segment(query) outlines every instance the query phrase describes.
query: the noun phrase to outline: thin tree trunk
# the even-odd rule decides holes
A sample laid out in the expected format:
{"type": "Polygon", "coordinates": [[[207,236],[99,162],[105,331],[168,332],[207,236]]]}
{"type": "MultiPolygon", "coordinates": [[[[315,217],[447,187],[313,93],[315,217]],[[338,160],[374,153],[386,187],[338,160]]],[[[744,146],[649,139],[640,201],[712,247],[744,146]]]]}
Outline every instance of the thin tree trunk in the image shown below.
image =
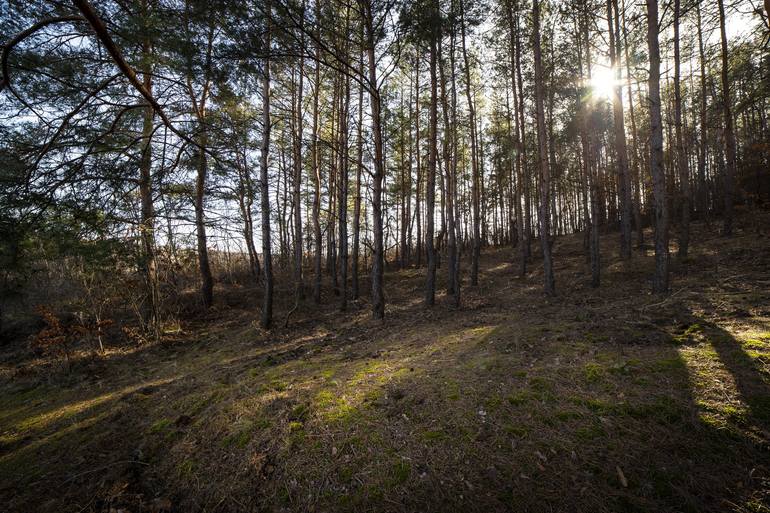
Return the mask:
{"type": "MultiPolygon", "coordinates": [[[[435,181],[437,161],[437,60],[436,40],[438,36],[432,35],[430,45],[430,89],[431,93],[430,106],[429,158],[426,191],[426,208],[427,226],[426,237],[427,259],[427,273],[425,299],[426,305],[431,306],[435,303],[436,255],[434,243],[435,195],[435,181]]],[[[434,14],[438,15],[438,8],[434,14]]]]}
{"type": "MultiPolygon", "coordinates": [[[[345,75],[341,102],[339,136],[340,146],[339,150],[340,158],[339,172],[340,176],[339,183],[338,217],[339,235],[340,276],[342,284],[341,289],[340,308],[343,312],[347,309],[348,291],[348,248],[347,211],[349,176],[348,169],[349,148],[348,143],[348,126],[350,95],[350,77],[345,75]]],[[[345,33],[349,32],[349,21],[350,11],[346,8],[345,25],[345,33]]],[[[346,42],[343,52],[346,60],[348,55],[348,46],[346,42]]]]}
{"type": "Polygon", "coordinates": [[[621,258],[626,259],[631,258],[631,190],[627,146],[625,130],[621,80],[620,59],[619,16],[617,5],[617,0],[607,0],[608,24],[609,25],[611,66],[615,74],[616,83],[613,89],[613,112],[615,143],[615,148],[617,159],[620,207],[621,234],[620,249],[621,258]]]}
{"type": "MultiPolygon", "coordinates": [[[[363,108],[364,88],[362,83],[359,88],[358,105],[357,148],[356,183],[353,219],[353,242],[351,272],[352,276],[351,291],[352,297],[355,301],[359,296],[359,266],[360,222],[361,200],[361,182],[363,167],[363,108]]],[[[359,67],[360,76],[364,77],[364,52],[362,47],[360,54],[359,67]]],[[[363,41],[363,29],[362,27],[361,36],[363,41]]]]}
{"type": "Polygon", "coordinates": [[[732,236],[733,230],[733,211],[736,165],[736,144],[733,126],[732,111],[729,76],[728,51],[725,20],[724,0],[718,0],[721,40],[721,57],[722,67],[721,71],[723,111],[724,117],[724,138],[726,158],[726,163],[724,181],[724,207],[725,205],[723,232],[724,236],[732,236]]]}
{"type": "MultiPolygon", "coordinates": [[[[270,329],[272,321],[273,286],[270,215],[271,208],[269,200],[268,177],[268,155],[270,140],[271,123],[270,114],[270,60],[269,56],[271,40],[270,14],[266,20],[265,42],[264,46],[268,55],[264,60],[264,66],[262,80],[262,109],[263,133],[260,157],[260,174],[262,237],[262,243],[264,274],[264,286],[263,305],[261,317],[261,326],[265,329],[270,329]]],[[[270,0],[267,0],[265,10],[270,13],[270,0]]]]}
{"type": "Polygon", "coordinates": [[[381,114],[380,95],[378,86],[375,51],[375,31],[372,8],[372,0],[360,0],[366,32],[366,40],[368,60],[368,86],[370,94],[372,125],[374,141],[374,169],[372,195],[373,227],[372,295],[372,314],[375,319],[380,319],[384,318],[383,266],[384,262],[382,204],[383,181],[385,172],[384,166],[383,139],[381,120],[381,114]]]}
{"type": "Polygon", "coordinates": [[[547,148],[544,108],[543,77],[540,38],[540,13],[539,0],[533,0],[533,41],[534,53],[535,87],[536,118],[540,171],[540,211],[539,216],[541,245],[543,254],[544,272],[544,291],[546,295],[551,296],[555,294],[555,284],[551,254],[549,217],[550,219],[550,173],[547,148]]]}
{"type": "Polygon", "coordinates": [[[650,170],[653,183],[653,194],[655,221],[655,272],[653,280],[653,291],[657,293],[665,293],[668,289],[668,210],[666,192],[665,173],[663,163],[663,139],[661,113],[660,86],[660,52],[658,38],[658,5],[657,0],[646,0],[647,12],[647,34],[649,54],[649,79],[648,83],[650,111],[650,170]]]}
{"type": "MultiPolygon", "coordinates": [[[[321,300],[322,262],[322,233],[320,223],[321,193],[321,170],[318,145],[319,113],[319,100],[321,80],[320,72],[321,52],[320,43],[315,44],[315,78],[313,102],[313,119],[311,157],[314,181],[313,213],[312,214],[315,246],[314,261],[314,280],[313,295],[315,304],[320,304],[321,300]]],[[[315,7],[316,19],[320,19],[320,2],[316,2],[315,7]]],[[[320,39],[320,23],[316,35],[316,39],[320,39]]]]}
{"type": "Polygon", "coordinates": [[[706,164],[708,140],[708,132],[707,109],[706,61],[702,31],[702,23],[700,6],[700,2],[696,2],[697,26],[698,45],[699,49],[700,79],[700,131],[698,161],[698,209],[702,215],[708,217],[708,192],[706,180],[706,164]]]}
{"type": "Polygon", "coordinates": [[[461,46],[463,55],[466,84],[466,94],[469,111],[469,127],[471,143],[472,195],[473,224],[473,239],[471,273],[471,285],[475,287],[478,283],[480,248],[480,182],[478,160],[478,152],[475,110],[473,98],[471,92],[471,81],[469,59],[467,55],[464,0],[460,0],[460,10],[461,46]]]}
{"type": "Polygon", "coordinates": [[[680,65],[680,44],[679,39],[680,17],[680,0],[674,0],[674,106],[676,150],[675,161],[679,176],[680,184],[679,194],[681,213],[681,225],[679,229],[679,235],[678,258],[687,258],[689,244],[690,202],[689,164],[685,150],[682,129],[682,106],[680,82],[681,78],[680,65]]]}
{"type": "MultiPolygon", "coordinates": [[[[299,80],[297,89],[295,113],[294,168],[293,192],[294,212],[294,262],[295,300],[297,305],[304,297],[304,288],[302,268],[303,249],[302,244],[303,240],[302,233],[301,203],[302,159],[303,127],[304,58],[299,56],[299,80]]],[[[300,15],[300,40],[304,47],[304,34],[305,4],[303,0],[300,15]]]]}
{"type": "MultiPolygon", "coordinates": [[[[158,278],[155,239],[155,212],[152,194],[152,146],[151,139],[153,131],[153,122],[154,110],[150,104],[143,111],[143,146],[140,168],[139,188],[141,201],[141,209],[140,232],[143,251],[142,268],[145,278],[147,295],[145,317],[144,322],[153,339],[158,341],[160,334],[160,291],[158,278]]],[[[146,91],[152,95],[152,76],[149,61],[151,50],[150,42],[145,42],[142,46],[142,52],[147,63],[143,73],[143,84],[146,91]]],[[[146,15],[147,3],[143,2],[143,10],[146,15]]]]}

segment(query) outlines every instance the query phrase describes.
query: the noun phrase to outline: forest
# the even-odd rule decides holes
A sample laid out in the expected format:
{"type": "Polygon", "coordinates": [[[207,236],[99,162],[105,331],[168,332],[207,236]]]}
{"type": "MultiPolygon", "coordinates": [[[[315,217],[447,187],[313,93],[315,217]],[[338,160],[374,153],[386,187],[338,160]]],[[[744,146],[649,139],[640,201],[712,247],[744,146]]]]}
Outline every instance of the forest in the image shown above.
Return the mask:
{"type": "Polygon", "coordinates": [[[60,0],[9,0],[0,6],[0,510],[11,512],[574,512],[770,512],[770,0],[60,0]]]}

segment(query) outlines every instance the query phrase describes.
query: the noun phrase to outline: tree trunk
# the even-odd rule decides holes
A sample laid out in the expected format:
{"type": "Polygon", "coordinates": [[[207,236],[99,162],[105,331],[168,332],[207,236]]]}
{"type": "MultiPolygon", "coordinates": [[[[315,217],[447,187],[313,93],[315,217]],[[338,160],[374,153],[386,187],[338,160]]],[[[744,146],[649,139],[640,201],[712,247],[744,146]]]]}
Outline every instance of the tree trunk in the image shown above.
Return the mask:
{"type": "Polygon", "coordinates": [[[384,263],[382,204],[382,194],[384,174],[383,133],[382,135],[380,95],[377,80],[377,63],[375,55],[375,31],[372,8],[372,0],[361,0],[364,21],[366,32],[366,40],[368,60],[368,86],[370,95],[372,126],[374,141],[374,169],[372,195],[373,227],[372,295],[372,314],[375,319],[384,319],[383,267],[384,263]]]}
{"type": "MultiPolygon", "coordinates": [[[[313,104],[313,119],[311,155],[314,181],[313,214],[312,215],[315,247],[314,260],[314,280],[313,295],[315,304],[320,304],[321,300],[322,262],[322,233],[320,223],[321,193],[321,174],[318,143],[319,115],[319,99],[321,80],[320,72],[321,52],[320,43],[315,44],[315,74],[313,104]]],[[[320,2],[315,3],[316,19],[320,19],[320,2]]],[[[316,39],[320,39],[320,23],[316,35],[316,39]]]]}
{"type": "MultiPolygon", "coordinates": [[[[295,300],[297,305],[304,297],[304,288],[302,267],[303,251],[302,244],[303,240],[302,231],[301,203],[302,161],[303,126],[304,58],[299,56],[299,80],[297,89],[295,113],[294,166],[293,186],[294,228],[294,270],[295,300]]],[[[304,21],[305,17],[303,0],[300,15],[300,37],[301,43],[304,47],[304,21]]]]}
{"type": "MultiPolygon", "coordinates": [[[[432,306],[435,301],[436,253],[434,242],[435,196],[435,181],[437,162],[437,65],[436,36],[432,34],[430,45],[430,113],[429,156],[428,171],[426,189],[426,211],[427,223],[426,238],[427,260],[427,273],[425,297],[425,305],[432,306]]],[[[439,11],[436,7],[436,16],[439,11]]]]}
{"type": "Polygon", "coordinates": [[[470,69],[466,43],[466,33],[464,13],[464,1],[460,0],[460,17],[461,39],[466,85],[466,95],[469,111],[469,127],[471,143],[471,158],[472,180],[471,188],[473,217],[472,221],[473,229],[473,236],[471,278],[471,285],[475,287],[478,283],[478,277],[480,250],[480,182],[478,160],[478,150],[474,101],[471,92],[471,84],[470,69]]]}
{"type": "MultiPolygon", "coordinates": [[[[339,243],[341,289],[340,308],[344,312],[347,308],[348,292],[348,250],[347,211],[349,178],[348,169],[349,148],[348,143],[348,124],[350,97],[350,77],[345,74],[341,102],[339,130],[339,141],[340,145],[339,152],[339,188],[338,211],[339,243]]],[[[346,9],[345,33],[349,33],[349,9],[346,9]]],[[[344,50],[344,58],[348,61],[348,47],[346,42],[344,50]]]]}
{"type": "Polygon", "coordinates": [[[617,158],[620,210],[621,239],[620,244],[620,255],[623,260],[631,257],[631,190],[627,146],[625,131],[621,80],[620,57],[619,17],[617,5],[617,0],[607,0],[607,5],[611,66],[615,74],[616,83],[613,89],[613,113],[615,144],[615,150],[617,158]]]}
{"type": "Polygon", "coordinates": [[[690,200],[689,165],[685,150],[682,129],[682,107],[680,82],[681,78],[680,67],[680,47],[679,38],[680,16],[680,0],[674,0],[674,113],[676,149],[675,162],[678,172],[680,183],[679,194],[681,213],[681,225],[679,229],[679,237],[678,258],[687,258],[689,244],[690,200]]]}
{"type": "MultiPolygon", "coordinates": [[[[359,88],[358,105],[357,148],[356,185],[354,204],[353,225],[353,241],[351,271],[352,276],[351,291],[352,298],[355,300],[359,298],[359,267],[360,221],[361,199],[361,182],[363,167],[363,108],[364,88],[362,83],[359,88]]],[[[362,47],[360,55],[359,68],[360,77],[364,77],[364,52],[362,47]]],[[[363,41],[363,29],[361,35],[363,41]]]]}
{"type": "Polygon", "coordinates": [[[721,64],[722,96],[724,120],[724,139],[726,158],[726,163],[724,181],[724,207],[725,205],[723,232],[724,236],[732,236],[733,230],[733,211],[736,165],[736,144],[733,125],[729,75],[728,50],[725,23],[725,17],[724,0],[718,0],[721,40],[721,64]]]}
{"type": "Polygon", "coordinates": [[[269,56],[271,43],[270,10],[270,0],[267,0],[265,8],[268,14],[266,21],[265,42],[264,46],[268,55],[264,58],[264,66],[262,80],[262,111],[263,133],[260,156],[260,174],[262,237],[263,265],[264,269],[264,286],[263,305],[261,317],[261,326],[265,329],[270,329],[272,321],[273,286],[272,260],[271,247],[270,204],[268,184],[268,155],[270,140],[271,123],[270,114],[270,60],[269,56]]]}
{"type": "Polygon", "coordinates": [[[650,111],[650,170],[653,183],[653,193],[655,224],[655,273],[653,279],[653,292],[658,293],[665,293],[668,289],[668,210],[666,192],[665,173],[663,163],[663,139],[661,113],[660,86],[660,52],[658,38],[658,5],[657,0],[646,0],[647,12],[647,34],[649,54],[649,79],[648,83],[650,111]]]}
{"type": "Polygon", "coordinates": [[[198,163],[195,194],[195,219],[197,239],[197,248],[199,268],[201,276],[201,290],[203,305],[207,308],[211,306],[213,302],[213,279],[210,267],[207,245],[207,237],[205,224],[204,201],[207,173],[207,163],[206,154],[204,149],[207,143],[207,136],[204,134],[199,137],[198,163]]]}
{"type": "Polygon", "coordinates": [[[541,245],[543,254],[544,276],[544,291],[546,295],[551,296],[555,294],[555,284],[551,254],[549,217],[550,219],[550,173],[547,147],[544,108],[543,77],[540,38],[540,15],[539,0],[533,0],[533,36],[534,58],[535,86],[536,120],[540,170],[540,211],[539,216],[541,245]]]}

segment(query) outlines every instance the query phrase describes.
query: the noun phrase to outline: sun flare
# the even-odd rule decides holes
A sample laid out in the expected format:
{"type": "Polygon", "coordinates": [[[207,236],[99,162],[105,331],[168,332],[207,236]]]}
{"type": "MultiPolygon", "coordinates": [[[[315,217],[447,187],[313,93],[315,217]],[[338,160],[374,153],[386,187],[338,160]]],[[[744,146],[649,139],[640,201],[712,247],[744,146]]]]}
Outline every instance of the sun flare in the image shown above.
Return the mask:
{"type": "Polygon", "coordinates": [[[599,67],[594,70],[590,81],[590,85],[593,95],[598,98],[611,98],[613,94],[613,90],[617,82],[612,68],[606,67],[599,67]]]}

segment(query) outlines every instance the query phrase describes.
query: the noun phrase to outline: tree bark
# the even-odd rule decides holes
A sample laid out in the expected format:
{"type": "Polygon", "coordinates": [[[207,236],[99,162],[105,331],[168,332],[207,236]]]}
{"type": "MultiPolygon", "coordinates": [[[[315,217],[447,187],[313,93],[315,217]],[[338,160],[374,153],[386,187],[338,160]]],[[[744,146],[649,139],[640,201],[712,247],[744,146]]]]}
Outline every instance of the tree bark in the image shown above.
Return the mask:
{"type": "Polygon", "coordinates": [[[368,87],[370,95],[372,126],[374,142],[374,168],[372,194],[373,228],[372,285],[372,314],[375,319],[384,319],[384,311],[383,270],[384,262],[382,204],[382,194],[384,174],[383,134],[382,133],[380,96],[377,77],[375,50],[375,31],[372,7],[372,0],[360,0],[365,28],[368,63],[368,87]]]}
{"type": "Polygon", "coordinates": [[[617,159],[620,207],[620,221],[621,226],[620,255],[622,259],[629,259],[631,255],[631,189],[623,107],[620,62],[619,14],[617,7],[617,0],[607,0],[608,25],[609,33],[611,66],[615,74],[615,83],[612,96],[615,145],[617,159]]]}
{"type": "Polygon", "coordinates": [[[471,285],[475,287],[478,283],[479,262],[481,241],[480,237],[480,183],[478,159],[478,146],[477,141],[475,107],[471,91],[471,81],[469,60],[467,52],[464,1],[460,0],[460,12],[461,46],[463,55],[466,86],[466,95],[469,111],[469,128],[471,143],[471,158],[472,180],[471,188],[473,219],[472,218],[473,236],[471,275],[471,285]]]}
{"type": "MultiPolygon", "coordinates": [[[[432,306],[435,302],[436,254],[434,242],[435,198],[435,181],[437,162],[437,51],[437,37],[432,34],[430,44],[430,113],[429,158],[426,191],[426,211],[427,223],[426,238],[427,260],[427,273],[425,297],[425,305],[432,306]]],[[[434,14],[438,15],[437,7],[434,14]]]]}
{"type": "Polygon", "coordinates": [[[550,196],[550,173],[547,147],[544,108],[543,77],[540,38],[540,13],[539,0],[533,0],[533,36],[534,58],[536,116],[540,171],[540,233],[544,270],[544,291],[547,296],[553,296],[555,292],[555,284],[551,254],[550,235],[550,196]]]}
{"type": "Polygon", "coordinates": [[[690,204],[690,195],[689,170],[688,160],[685,151],[682,129],[682,106],[680,82],[681,78],[680,65],[680,44],[679,40],[680,24],[680,0],[674,0],[674,106],[676,151],[675,162],[678,172],[680,181],[679,194],[681,213],[681,224],[679,228],[679,235],[678,258],[687,258],[689,244],[690,204]]]}
{"type": "Polygon", "coordinates": [[[265,8],[267,13],[264,48],[266,53],[262,79],[262,115],[263,129],[260,159],[260,174],[262,237],[263,265],[264,269],[264,285],[263,306],[261,316],[261,327],[268,330],[271,326],[272,318],[273,294],[273,281],[271,243],[270,209],[268,182],[269,175],[268,170],[268,155],[270,140],[271,125],[270,110],[270,52],[271,40],[270,11],[271,7],[270,0],[267,0],[265,8]]]}
{"type": "Polygon", "coordinates": [[[648,82],[650,121],[650,170],[653,183],[653,194],[655,225],[655,271],[653,279],[653,293],[663,293],[667,291],[669,286],[668,265],[668,208],[666,194],[665,172],[663,164],[663,141],[660,92],[660,53],[658,37],[659,28],[658,23],[658,0],[646,0],[647,14],[647,35],[649,54],[649,78],[648,82]]]}
{"type": "Polygon", "coordinates": [[[729,76],[728,50],[726,33],[724,0],[718,0],[721,40],[721,59],[722,67],[721,71],[724,124],[724,140],[726,159],[724,182],[724,216],[723,235],[728,237],[733,235],[733,211],[736,165],[736,144],[733,126],[731,98],[729,76]]]}

